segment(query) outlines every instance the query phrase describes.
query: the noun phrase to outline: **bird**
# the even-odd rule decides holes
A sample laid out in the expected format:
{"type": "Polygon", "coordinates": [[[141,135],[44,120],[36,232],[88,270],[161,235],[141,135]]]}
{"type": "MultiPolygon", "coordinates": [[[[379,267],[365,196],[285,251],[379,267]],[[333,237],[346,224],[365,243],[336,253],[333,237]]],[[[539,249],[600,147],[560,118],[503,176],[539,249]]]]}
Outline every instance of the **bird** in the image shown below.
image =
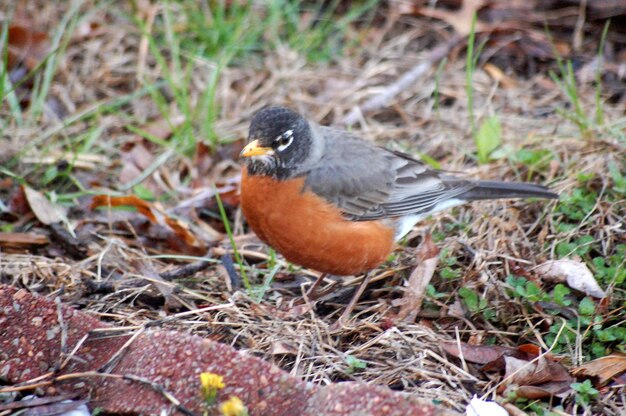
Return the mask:
{"type": "Polygon", "coordinates": [[[408,233],[416,223],[434,213],[472,201],[531,197],[553,199],[559,197],[545,186],[529,183],[467,179],[433,168],[408,154],[380,147],[346,130],[318,124],[285,107],[269,106],[258,111],[251,118],[247,144],[239,154],[243,161],[240,190],[240,206],[249,226],[261,240],[276,250],[289,262],[323,273],[337,276],[358,275],[376,268],[388,259],[398,241],[408,233]]]}

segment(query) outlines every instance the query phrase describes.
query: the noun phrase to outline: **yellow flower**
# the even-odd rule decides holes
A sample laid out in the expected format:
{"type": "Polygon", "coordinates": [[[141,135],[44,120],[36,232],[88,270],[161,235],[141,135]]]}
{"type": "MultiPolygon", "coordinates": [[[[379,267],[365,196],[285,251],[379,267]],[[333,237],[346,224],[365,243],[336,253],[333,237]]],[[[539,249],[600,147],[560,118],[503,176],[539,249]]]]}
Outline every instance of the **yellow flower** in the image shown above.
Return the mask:
{"type": "Polygon", "coordinates": [[[225,401],[220,406],[221,413],[225,416],[248,416],[248,410],[241,400],[238,397],[234,396],[225,401]]]}
{"type": "Polygon", "coordinates": [[[222,376],[213,373],[205,372],[200,374],[201,394],[206,404],[209,406],[213,405],[215,402],[218,390],[225,387],[222,376]]]}
{"type": "Polygon", "coordinates": [[[221,389],[225,387],[223,381],[223,377],[214,373],[206,372],[200,373],[200,379],[202,388],[207,390],[212,389],[221,389]]]}

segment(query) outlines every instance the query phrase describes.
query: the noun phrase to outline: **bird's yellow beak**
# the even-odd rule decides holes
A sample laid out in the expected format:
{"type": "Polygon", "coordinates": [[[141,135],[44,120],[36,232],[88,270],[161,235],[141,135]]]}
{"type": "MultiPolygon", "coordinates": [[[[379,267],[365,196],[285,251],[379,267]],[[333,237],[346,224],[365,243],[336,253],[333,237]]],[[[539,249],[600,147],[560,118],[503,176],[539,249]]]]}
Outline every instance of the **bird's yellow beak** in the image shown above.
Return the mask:
{"type": "Polygon", "coordinates": [[[254,140],[244,147],[240,154],[240,157],[250,157],[255,156],[270,155],[274,154],[274,150],[269,147],[263,147],[259,146],[259,140],[254,140]]]}

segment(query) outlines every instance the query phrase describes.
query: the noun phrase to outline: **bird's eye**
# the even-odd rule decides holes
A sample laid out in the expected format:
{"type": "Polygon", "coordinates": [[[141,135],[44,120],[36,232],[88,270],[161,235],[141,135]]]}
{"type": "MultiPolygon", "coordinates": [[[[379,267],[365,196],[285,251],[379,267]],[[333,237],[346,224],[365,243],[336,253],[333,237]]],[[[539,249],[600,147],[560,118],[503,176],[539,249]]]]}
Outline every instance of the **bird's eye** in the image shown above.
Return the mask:
{"type": "Polygon", "coordinates": [[[293,130],[289,130],[284,133],[276,138],[273,143],[273,147],[275,147],[279,152],[284,150],[292,143],[293,139],[293,130]]]}

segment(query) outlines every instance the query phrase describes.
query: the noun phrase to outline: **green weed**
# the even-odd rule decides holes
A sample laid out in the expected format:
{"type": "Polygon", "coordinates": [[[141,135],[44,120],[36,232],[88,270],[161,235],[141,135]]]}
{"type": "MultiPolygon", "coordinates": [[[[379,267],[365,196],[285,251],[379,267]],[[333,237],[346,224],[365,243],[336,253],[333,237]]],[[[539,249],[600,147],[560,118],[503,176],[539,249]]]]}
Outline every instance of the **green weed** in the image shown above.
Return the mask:
{"type": "Polygon", "coordinates": [[[458,263],[458,258],[452,254],[449,248],[445,248],[441,250],[439,257],[440,261],[440,265],[439,274],[443,279],[449,280],[458,279],[462,274],[462,268],[456,264],[458,263]]]}
{"type": "Polygon", "coordinates": [[[574,307],[577,313],[576,317],[558,321],[552,324],[544,335],[545,342],[549,345],[554,345],[553,352],[558,354],[573,351],[578,342],[582,347],[586,360],[603,356],[615,349],[623,352],[626,342],[626,328],[603,318],[596,310],[596,303],[589,297],[585,297],[577,302],[571,289],[559,283],[548,293],[533,282],[522,277],[508,276],[506,282],[509,287],[509,295],[519,299],[526,303],[534,304],[541,302],[546,313],[560,315],[563,308],[570,310],[574,307]]]}
{"type": "MultiPolygon", "coordinates": [[[[595,132],[605,125],[603,105],[601,97],[602,84],[601,79],[602,59],[606,37],[608,33],[610,22],[607,21],[604,27],[598,51],[598,65],[596,69],[595,80],[595,110],[592,115],[583,104],[576,77],[571,60],[564,61],[558,52],[552,41],[553,52],[555,56],[558,72],[550,71],[550,77],[561,90],[569,102],[571,109],[557,108],[557,112],[562,116],[576,125],[582,137],[588,140],[593,138],[595,132]]],[[[552,39],[548,31],[548,36],[552,39]]]]}
{"type": "Polygon", "coordinates": [[[584,407],[588,407],[592,400],[595,400],[599,395],[599,391],[593,387],[590,380],[586,380],[581,383],[572,383],[571,385],[572,389],[576,392],[576,401],[584,407]]]}
{"type": "Polygon", "coordinates": [[[475,291],[466,287],[462,287],[458,289],[458,293],[467,309],[473,314],[480,313],[484,319],[489,321],[494,319],[496,316],[496,312],[492,309],[489,308],[489,302],[485,297],[481,296],[475,291]]]}
{"type": "Polygon", "coordinates": [[[368,364],[354,356],[350,355],[346,355],[345,358],[346,363],[349,367],[345,370],[347,374],[354,374],[356,371],[367,368],[367,365],[368,364]]]}
{"type": "Polygon", "coordinates": [[[279,270],[281,266],[278,264],[270,267],[268,272],[266,272],[263,280],[262,284],[258,285],[253,285],[249,291],[249,294],[253,300],[253,301],[257,303],[261,301],[265,295],[265,294],[270,288],[274,278],[276,274],[279,270]]]}
{"type": "Polygon", "coordinates": [[[501,124],[499,119],[496,115],[492,115],[483,120],[482,124],[477,129],[474,109],[473,76],[480,54],[485,43],[484,42],[475,49],[475,28],[477,17],[474,12],[467,48],[466,65],[466,90],[471,132],[475,142],[477,150],[477,154],[479,163],[484,164],[489,162],[491,153],[501,144],[502,140],[501,124]]]}
{"type": "Polygon", "coordinates": [[[474,137],[477,149],[478,161],[482,164],[488,163],[490,160],[490,156],[495,149],[501,144],[502,140],[501,124],[499,118],[496,116],[489,116],[484,120],[474,137]]]}

